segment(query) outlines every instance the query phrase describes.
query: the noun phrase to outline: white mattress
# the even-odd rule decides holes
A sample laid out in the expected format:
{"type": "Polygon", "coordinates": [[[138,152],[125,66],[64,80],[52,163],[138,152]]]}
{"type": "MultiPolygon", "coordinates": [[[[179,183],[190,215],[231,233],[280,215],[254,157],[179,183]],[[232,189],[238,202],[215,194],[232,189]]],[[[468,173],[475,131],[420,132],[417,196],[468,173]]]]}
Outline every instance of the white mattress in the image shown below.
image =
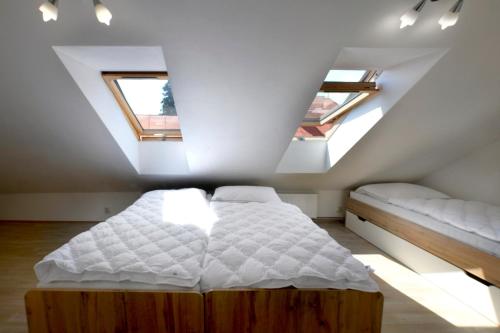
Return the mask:
{"type": "Polygon", "coordinates": [[[497,242],[488,238],[483,237],[475,233],[469,232],[458,228],[425,215],[379,200],[364,194],[359,193],[352,191],[350,197],[362,202],[398,216],[408,220],[412,222],[460,241],[490,254],[500,257],[500,242],[497,242]]]}
{"type": "Polygon", "coordinates": [[[41,283],[37,283],[37,288],[72,289],[95,289],[118,290],[150,290],[173,291],[200,291],[199,284],[189,288],[172,285],[162,284],[154,284],[140,283],[128,281],[115,282],[113,281],[86,281],[82,282],[62,281],[61,282],[41,283]]]}
{"type": "Polygon", "coordinates": [[[246,203],[212,202],[211,206],[218,218],[212,229],[204,261],[201,283],[202,291],[214,289],[237,288],[280,288],[290,286],[301,288],[319,288],[354,289],[371,292],[378,291],[378,287],[369,274],[369,269],[351,255],[350,251],[340,245],[294,205],[274,202],[262,203],[251,202],[246,203]]]}

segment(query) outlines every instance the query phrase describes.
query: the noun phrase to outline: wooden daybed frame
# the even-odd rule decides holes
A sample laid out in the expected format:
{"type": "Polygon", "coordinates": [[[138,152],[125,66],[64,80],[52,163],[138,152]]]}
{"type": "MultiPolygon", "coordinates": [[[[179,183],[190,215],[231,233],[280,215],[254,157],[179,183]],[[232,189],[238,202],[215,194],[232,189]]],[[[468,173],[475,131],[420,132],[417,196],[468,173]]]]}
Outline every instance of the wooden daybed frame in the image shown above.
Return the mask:
{"type": "Polygon", "coordinates": [[[217,290],[206,293],[190,292],[107,290],[31,289],[25,296],[29,333],[64,333],[117,332],[158,333],[162,332],[177,333],[236,333],[240,332],[251,333],[310,333],[324,332],[339,333],[380,333],[383,307],[383,297],[381,293],[371,293],[354,290],[310,289],[284,288],[286,289],[245,289],[217,290]]]}
{"type": "Polygon", "coordinates": [[[395,235],[432,254],[481,279],[500,288],[500,259],[490,254],[442,234],[416,224],[408,220],[352,198],[348,198],[346,207],[347,211],[395,235]]]}

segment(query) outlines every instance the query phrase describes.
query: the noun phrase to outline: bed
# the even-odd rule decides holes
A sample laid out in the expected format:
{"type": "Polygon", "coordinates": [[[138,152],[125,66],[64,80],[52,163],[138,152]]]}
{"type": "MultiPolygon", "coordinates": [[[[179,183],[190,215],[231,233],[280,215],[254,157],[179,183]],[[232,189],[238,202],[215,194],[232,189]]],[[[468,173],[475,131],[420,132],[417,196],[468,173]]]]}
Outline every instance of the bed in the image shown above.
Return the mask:
{"type": "MultiPolygon", "coordinates": [[[[76,253],[70,242],[46,257],[35,268],[42,285],[25,295],[30,332],[108,332],[298,332],[380,332],[382,313],[383,297],[365,267],[293,205],[282,203],[272,188],[238,187],[223,187],[217,189],[210,205],[200,202],[194,206],[191,199],[178,198],[178,192],[171,192],[165,201],[165,192],[158,192],[156,201],[149,197],[130,207],[124,212],[146,224],[151,230],[141,230],[140,235],[155,244],[151,249],[145,241],[139,244],[141,259],[117,265],[115,258],[127,257],[127,246],[113,248],[113,260],[86,260],[84,265],[74,265],[75,259],[64,261],[76,253]],[[98,268],[98,275],[88,267],[98,268]],[[142,288],[131,288],[131,282],[135,287],[138,283],[142,288]]],[[[117,227],[124,228],[121,214],[111,222],[117,227]]],[[[135,233],[126,229],[118,243],[126,239],[127,232],[135,233]]],[[[102,241],[115,244],[104,236],[102,241]]],[[[77,237],[90,237],[85,233],[77,237]]]]}
{"type": "Polygon", "coordinates": [[[346,226],[404,264],[447,291],[495,322],[500,319],[500,312],[496,303],[500,301],[500,242],[498,238],[500,231],[500,208],[482,203],[451,198],[445,194],[419,185],[400,183],[366,185],[352,192],[347,202],[346,226]]]}
{"type": "Polygon", "coordinates": [[[201,332],[203,328],[203,297],[200,292],[201,264],[208,241],[206,230],[209,223],[209,208],[205,192],[197,189],[184,189],[168,191],[152,191],[145,194],[124,211],[80,234],[58,249],[48,255],[35,265],[35,272],[39,281],[38,288],[29,291],[25,296],[29,332],[201,332]]]}
{"type": "Polygon", "coordinates": [[[220,191],[214,195],[211,206],[218,219],[210,234],[201,282],[201,287],[205,294],[205,328],[209,332],[380,332],[382,313],[383,298],[376,284],[370,277],[367,269],[323,230],[317,226],[295,206],[281,202],[277,196],[255,197],[241,197],[245,189],[237,188],[237,195],[220,191]]]}

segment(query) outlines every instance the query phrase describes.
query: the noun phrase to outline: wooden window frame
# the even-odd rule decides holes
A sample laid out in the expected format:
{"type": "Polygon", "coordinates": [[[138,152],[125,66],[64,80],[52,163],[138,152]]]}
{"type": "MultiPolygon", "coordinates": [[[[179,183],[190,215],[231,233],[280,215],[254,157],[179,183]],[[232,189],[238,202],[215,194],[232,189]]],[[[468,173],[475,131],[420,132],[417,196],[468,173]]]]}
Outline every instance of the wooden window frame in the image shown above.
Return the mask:
{"type": "Polygon", "coordinates": [[[345,115],[356,106],[366,99],[373,96],[379,92],[379,89],[374,81],[378,75],[377,71],[369,70],[360,82],[324,82],[321,86],[318,92],[333,93],[359,93],[359,95],[355,97],[327,116],[317,121],[304,121],[301,123],[301,127],[316,126],[320,126],[338,119],[345,115]]]}
{"type": "Polygon", "coordinates": [[[336,93],[343,93],[347,92],[356,93],[361,93],[327,116],[317,121],[303,121],[300,126],[320,126],[332,121],[341,117],[358,105],[366,99],[375,95],[379,92],[379,89],[374,82],[361,82],[357,83],[353,82],[325,82],[322,86],[319,92],[336,93]]]}
{"type": "Polygon", "coordinates": [[[145,78],[168,79],[168,72],[102,72],[101,75],[103,79],[115,98],[129,124],[138,140],[141,141],[182,141],[182,135],[180,130],[158,130],[144,129],[141,125],[135,114],[131,108],[116,81],[117,79],[145,78]]]}
{"type": "Polygon", "coordinates": [[[325,133],[324,136],[300,137],[294,136],[292,140],[295,141],[321,141],[328,140],[339,127],[343,120],[352,109],[357,106],[363,101],[375,95],[379,92],[379,88],[375,82],[376,78],[380,75],[380,72],[376,70],[367,70],[365,74],[359,82],[347,82],[325,81],[321,86],[318,92],[335,93],[360,93],[330,114],[321,119],[304,119],[299,127],[315,127],[324,125],[331,122],[333,124],[332,128],[325,133]]]}

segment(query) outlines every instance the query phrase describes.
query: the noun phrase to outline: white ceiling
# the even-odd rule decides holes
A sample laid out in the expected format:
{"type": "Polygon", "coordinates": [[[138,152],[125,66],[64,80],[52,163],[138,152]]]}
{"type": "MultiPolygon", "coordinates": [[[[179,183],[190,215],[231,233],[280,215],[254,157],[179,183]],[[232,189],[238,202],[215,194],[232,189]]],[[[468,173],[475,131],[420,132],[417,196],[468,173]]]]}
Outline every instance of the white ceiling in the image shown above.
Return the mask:
{"type": "Polygon", "coordinates": [[[58,22],[43,23],[37,9],[39,3],[22,1],[1,1],[0,6],[0,150],[0,192],[100,191],[125,190],[180,184],[241,182],[269,184],[288,190],[319,189],[342,189],[364,182],[379,180],[417,179],[468,152],[493,140],[500,131],[500,47],[498,42],[500,33],[500,0],[467,0],[457,26],[441,32],[436,20],[453,2],[443,0],[426,6],[421,20],[413,27],[403,31],[398,28],[399,16],[416,1],[388,0],[312,0],[308,1],[272,0],[105,1],[114,15],[110,27],[97,23],[93,15],[91,1],[61,0],[58,22]],[[161,46],[170,73],[185,140],[189,165],[195,166],[191,175],[163,177],[155,176],[139,176],[52,49],[53,45],[144,46],[161,46]],[[325,174],[277,175],[275,170],[327,71],[344,48],[450,48],[448,52],[335,167],[325,174]]]}

